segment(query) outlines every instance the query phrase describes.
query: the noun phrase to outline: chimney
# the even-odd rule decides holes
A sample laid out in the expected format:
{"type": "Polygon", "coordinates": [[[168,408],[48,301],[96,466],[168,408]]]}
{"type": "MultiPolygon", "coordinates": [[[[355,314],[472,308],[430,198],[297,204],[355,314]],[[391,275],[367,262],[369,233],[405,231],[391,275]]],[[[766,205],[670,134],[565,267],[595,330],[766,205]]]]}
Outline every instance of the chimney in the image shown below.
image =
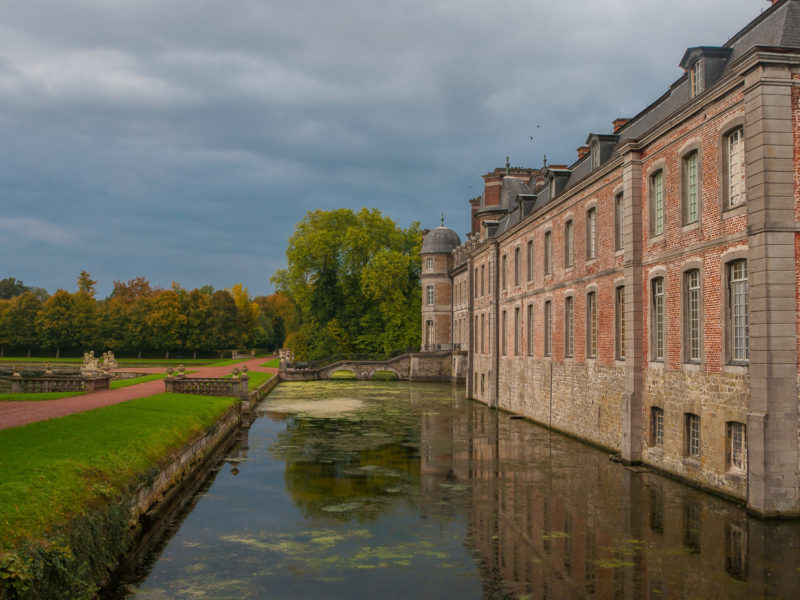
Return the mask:
{"type": "Polygon", "coordinates": [[[580,160],[588,154],[590,150],[590,146],[583,145],[577,149],[578,159],[579,160],[580,160]]]}
{"type": "Polygon", "coordinates": [[[628,123],[630,119],[626,118],[616,118],[612,123],[613,129],[613,133],[617,133],[622,127],[628,123]]]}

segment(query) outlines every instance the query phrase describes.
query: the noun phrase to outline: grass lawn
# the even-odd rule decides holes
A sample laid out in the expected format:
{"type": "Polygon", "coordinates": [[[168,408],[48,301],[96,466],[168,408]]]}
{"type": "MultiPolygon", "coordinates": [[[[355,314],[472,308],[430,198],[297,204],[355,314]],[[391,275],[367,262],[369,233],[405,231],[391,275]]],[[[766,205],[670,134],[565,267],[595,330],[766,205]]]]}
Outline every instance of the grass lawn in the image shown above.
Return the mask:
{"type": "Polygon", "coordinates": [[[44,393],[38,393],[0,394],[0,402],[25,401],[39,401],[65,398],[82,395],[85,392],[46,392],[44,393]]]}
{"type": "Polygon", "coordinates": [[[172,451],[200,434],[236,402],[234,398],[165,393],[95,410],[0,431],[0,551],[13,549],[25,540],[41,538],[55,525],[64,523],[87,508],[120,495],[129,483],[159,463],[172,451]]]}
{"type": "Polygon", "coordinates": [[[132,378],[112,380],[110,384],[111,389],[117,389],[127,387],[138,384],[158,380],[163,379],[168,375],[165,373],[159,373],[157,374],[150,374],[132,378]]]}
{"type": "Polygon", "coordinates": [[[64,357],[60,358],[48,357],[6,357],[0,357],[0,362],[17,363],[45,363],[49,362],[54,363],[74,363],[79,364],[83,362],[83,358],[73,357],[64,357]]]}
{"type": "MultiPolygon", "coordinates": [[[[248,371],[249,380],[248,385],[248,390],[253,391],[275,375],[271,373],[267,373],[252,371],[248,371]]],[[[230,374],[225,376],[225,378],[229,378],[233,376],[230,374]]]]}
{"type": "Polygon", "coordinates": [[[280,364],[280,358],[276,358],[261,364],[258,366],[264,367],[279,368],[280,364]]]}

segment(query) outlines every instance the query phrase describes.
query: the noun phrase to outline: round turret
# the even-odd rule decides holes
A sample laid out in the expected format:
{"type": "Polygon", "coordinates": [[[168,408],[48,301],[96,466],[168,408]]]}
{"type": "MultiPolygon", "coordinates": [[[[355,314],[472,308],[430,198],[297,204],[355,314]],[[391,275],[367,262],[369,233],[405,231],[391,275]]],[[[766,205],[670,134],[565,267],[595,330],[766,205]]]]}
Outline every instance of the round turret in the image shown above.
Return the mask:
{"type": "Polygon", "coordinates": [[[437,253],[450,253],[452,249],[460,245],[460,239],[457,233],[448,227],[444,226],[440,226],[430,231],[423,239],[421,251],[422,254],[437,253]]]}

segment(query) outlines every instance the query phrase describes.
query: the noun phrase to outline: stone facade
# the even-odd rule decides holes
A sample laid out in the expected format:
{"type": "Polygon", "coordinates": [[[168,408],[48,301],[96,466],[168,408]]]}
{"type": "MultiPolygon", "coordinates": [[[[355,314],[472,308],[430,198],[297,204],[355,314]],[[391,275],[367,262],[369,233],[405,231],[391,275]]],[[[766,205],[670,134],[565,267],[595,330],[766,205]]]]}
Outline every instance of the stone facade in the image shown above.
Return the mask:
{"type": "Polygon", "coordinates": [[[686,72],[660,99],[631,119],[616,119],[611,133],[590,133],[572,165],[545,165],[540,169],[505,166],[484,175],[484,194],[469,201],[471,228],[464,242],[438,228],[423,241],[423,347],[458,347],[467,351],[467,396],[524,416],[620,454],[626,462],[642,462],[746,503],[752,512],[766,516],[800,516],[800,419],[798,415],[800,252],[800,0],[779,0],[722,46],[689,48],[680,63],[686,72]],[[426,286],[432,286],[435,302],[426,306],[426,286]]]}

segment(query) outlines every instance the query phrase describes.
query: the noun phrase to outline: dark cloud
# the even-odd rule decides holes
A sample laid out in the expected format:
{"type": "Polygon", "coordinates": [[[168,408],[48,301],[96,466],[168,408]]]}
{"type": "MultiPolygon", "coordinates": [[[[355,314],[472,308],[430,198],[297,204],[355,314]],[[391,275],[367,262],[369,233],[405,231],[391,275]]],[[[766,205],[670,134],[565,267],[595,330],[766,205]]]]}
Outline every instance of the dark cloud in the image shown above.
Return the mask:
{"type": "Polygon", "coordinates": [[[270,290],[269,275],[283,264],[286,239],[307,209],[376,206],[405,226],[415,219],[434,226],[441,211],[460,233],[467,229],[466,199],[480,192],[480,174],[504,163],[507,154],[514,165],[538,166],[544,153],[554,162],[570,162],[589,131],[607,132],[614,117],[631,116],[658,97],[681,74],[677,64],[686,46],[721,44],[768,4],[754,0],[678,0],[671,2],[615,0],[535,1],[404,0],[398,3],[241,0],[67,1],[55,11],[51,2],[5,0],[0,27],[0,185],[4,208],[0,222],[0,272],[36,286],[73,288],[78,271],[89,270],[107,294],[113,280],[144,276],[163,286],[176,279],[188,287],[209,284],[224,288],[240,281],[257,294],[270,290]]]}

